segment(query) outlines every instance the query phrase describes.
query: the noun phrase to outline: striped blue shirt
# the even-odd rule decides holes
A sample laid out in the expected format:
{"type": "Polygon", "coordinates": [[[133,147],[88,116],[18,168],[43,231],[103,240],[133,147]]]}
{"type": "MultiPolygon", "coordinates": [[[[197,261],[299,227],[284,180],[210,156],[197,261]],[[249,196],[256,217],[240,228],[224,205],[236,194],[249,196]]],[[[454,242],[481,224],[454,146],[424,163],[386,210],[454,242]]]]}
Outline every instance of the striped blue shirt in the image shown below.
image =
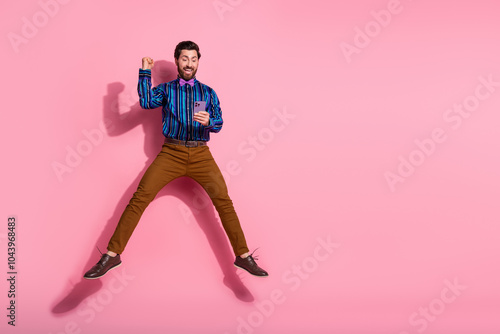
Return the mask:
{"type": "Polygon", "coordinates": [[[139,75],[138,90],[140,106],[145,109],[152,109],[162,106],[163,129],[163,133],[165,137],[186,141],[188,140],[207,141],[210,139],[210,132],[218,132],[221,130],[223,123],[220,105],[217,95],[213,89],[195,79],[193,88],[188,83],[181,87],[179,83],[179,78],[152,88],[151,77],[151,70],[147,70],[139,69],[139,75]],[[193,120],[194,101],[206,101],[206,110],[210,116],[210,121],[207,127],[198,122],[193,120]]]}

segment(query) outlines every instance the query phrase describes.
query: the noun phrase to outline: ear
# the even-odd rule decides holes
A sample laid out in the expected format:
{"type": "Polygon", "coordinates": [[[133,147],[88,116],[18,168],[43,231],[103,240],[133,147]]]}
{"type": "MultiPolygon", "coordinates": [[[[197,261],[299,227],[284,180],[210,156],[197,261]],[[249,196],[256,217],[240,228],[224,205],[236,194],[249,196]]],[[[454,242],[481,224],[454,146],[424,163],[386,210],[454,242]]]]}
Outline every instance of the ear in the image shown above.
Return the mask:
{"type": "Polygon", "coordinates": [[[178,66],[178,60],[179,59],[175,58],[174,57],[176,66],[178,66]]]}

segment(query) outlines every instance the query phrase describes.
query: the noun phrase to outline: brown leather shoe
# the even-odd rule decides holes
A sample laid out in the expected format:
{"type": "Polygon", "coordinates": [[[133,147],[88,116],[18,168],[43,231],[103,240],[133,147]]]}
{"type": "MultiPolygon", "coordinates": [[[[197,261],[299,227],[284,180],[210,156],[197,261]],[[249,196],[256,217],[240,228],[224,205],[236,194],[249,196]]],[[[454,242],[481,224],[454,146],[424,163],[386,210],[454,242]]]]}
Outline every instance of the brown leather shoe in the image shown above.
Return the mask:
{"type": "Polygon", "coordinates": [[[252,255],[250,255],[245,258],[241,258],[240,256],[237,256],[235,260],[234,265],[239,268],[243,269],[247,271],[251,274],[255,276],[262,277],[267,277],[268,273],[257,265],[252,255]]]}
{"type": "Polygon", "coordinates": [[[96,279],[101,277],[105,275],[108,271],[121,265],[122,262],[118,253],[114,258],[107,254],[103,254],[99,262],[95,265],[88,271],[84,274],[84,278],[89,279],[96,279]]]}

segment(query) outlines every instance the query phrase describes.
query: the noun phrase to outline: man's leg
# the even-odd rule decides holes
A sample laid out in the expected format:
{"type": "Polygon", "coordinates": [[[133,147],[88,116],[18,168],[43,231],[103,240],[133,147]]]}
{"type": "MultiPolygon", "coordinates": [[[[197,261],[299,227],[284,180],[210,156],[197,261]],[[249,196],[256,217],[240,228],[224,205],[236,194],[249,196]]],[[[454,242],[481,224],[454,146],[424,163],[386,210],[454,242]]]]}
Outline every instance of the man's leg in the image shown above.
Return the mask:
{"type": "Polygon", "coordinates": [[[100,261],[90,270],[83,277],[90,279],[102,277],[109,270],[121,264],[120,256],[138,223],[145,209],[163,187],[174,179],[185,174],[186,170],[187,156],[187,149],[166,144],[162,146],[162,150],[148,168],[142,178],[137,189],[123,213],[111,238],[108,244],[108,253],[103,255],[100,261]]]}
{"type": "Polygon", "coordinates": [[[247,255],[249,250],[247,246],[245,237],[243,232],[237,215],[234,208],[233,203],[228,194],[227,186],[220,170],[212,156],[208,146],[200,146],[202,147],[191,148],[188,167],[187,176],[191,177],[203,187],[211,199],[219,215],[222,224],[232,246],[236,258],[235,265],[250,272],[252,274],[258,276],[268,276],[267,272],[258,267],[251,255],[247,255]]]}

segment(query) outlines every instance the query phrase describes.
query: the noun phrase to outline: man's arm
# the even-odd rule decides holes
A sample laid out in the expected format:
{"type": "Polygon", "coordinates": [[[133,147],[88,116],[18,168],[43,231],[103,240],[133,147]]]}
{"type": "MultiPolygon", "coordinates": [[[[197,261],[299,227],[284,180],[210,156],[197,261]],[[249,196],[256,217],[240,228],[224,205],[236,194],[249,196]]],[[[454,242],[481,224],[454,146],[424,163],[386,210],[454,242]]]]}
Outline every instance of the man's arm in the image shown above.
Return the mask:
{"type": "Polygon", "coordinates": [[[142,60],[142,67],[139,71],[139,75],[138,90],[140,106],[145,109],[153,109],[162,106],[164,98],[163,90],[159,86],[157,87],[151,88],[152,85],[151,80],[151,70],[154,65],[154,60],[148,57],[144,57],[142,60]]]}
{"type": "Polygon", "coordinates": [[[221,130],[223,123],[221,112],[220,104],[216,94],[210,87],[210,102],[209,106],[210,110],[210,113],[205,111],[200,111],[194,114],[194,120],[200,123],[212,132],[218,132],[221,130]]]}
{"type": "Polygon", "coordinates": [[[223,123],[222,114],[219,100],[214,90],[212,88],[211,92],[210,103],[210,114],[209,123],[207,127],[212,132],[216,133],[220,131],[222,127],[223,123]]]}

